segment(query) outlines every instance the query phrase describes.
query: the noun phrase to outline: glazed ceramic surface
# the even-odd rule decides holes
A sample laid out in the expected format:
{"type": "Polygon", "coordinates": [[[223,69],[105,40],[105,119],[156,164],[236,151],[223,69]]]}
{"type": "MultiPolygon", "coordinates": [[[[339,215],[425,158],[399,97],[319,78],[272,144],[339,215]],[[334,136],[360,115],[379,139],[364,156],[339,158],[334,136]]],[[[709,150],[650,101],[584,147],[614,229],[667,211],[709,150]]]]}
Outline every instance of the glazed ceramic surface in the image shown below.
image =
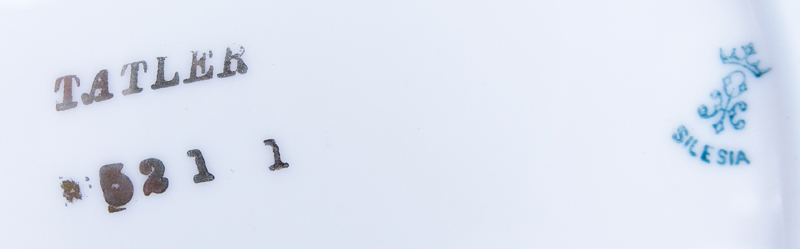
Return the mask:
{"type": "Polygon", "coordinates": [[[798,4],[787,1],[155,1],[41,1],[0,1],[0,116],[0,240],[5,248],[695,248],[798,248],[800,236],[798,150],[798,102],[798,4]]]}

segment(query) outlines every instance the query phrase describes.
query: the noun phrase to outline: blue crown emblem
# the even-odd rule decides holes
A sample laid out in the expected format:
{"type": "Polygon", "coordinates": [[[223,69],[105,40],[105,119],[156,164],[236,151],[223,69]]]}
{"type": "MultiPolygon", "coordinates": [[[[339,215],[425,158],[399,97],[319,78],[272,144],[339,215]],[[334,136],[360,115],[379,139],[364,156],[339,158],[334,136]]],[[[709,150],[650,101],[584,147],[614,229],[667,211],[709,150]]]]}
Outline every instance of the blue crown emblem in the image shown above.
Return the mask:
{"type": "Polygon", "coordinates": [[[720,57],[723,64],[732,64],[739,65],[747,69],[753,73],[757,78],[771,70],[771,68],[767,68],[764,70],[759,69],[757,64],[761,61],[749,62],[748,57],[756,53],[753,47],[752,42],[746,45],[741,47],[744,53],[743,58],[738,57],[736,53],[736,48],[733,49],[730,56],[725,56],[721,47],[720,49],[720,57]]]}

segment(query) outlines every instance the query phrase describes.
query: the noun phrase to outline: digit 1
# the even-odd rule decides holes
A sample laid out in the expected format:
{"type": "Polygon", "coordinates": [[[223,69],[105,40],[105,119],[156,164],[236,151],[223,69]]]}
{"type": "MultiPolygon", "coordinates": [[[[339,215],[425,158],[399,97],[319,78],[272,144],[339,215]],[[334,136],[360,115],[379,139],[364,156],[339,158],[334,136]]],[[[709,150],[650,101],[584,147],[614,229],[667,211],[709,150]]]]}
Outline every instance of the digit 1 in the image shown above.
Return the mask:
{"type": "Polygon", "coordinates": [[[195,157],[195,161],[199,173],[194,176],[194,182],[197,183],[212,181],[215,179],[214,175],[209,173],[206,166],[203,155],[200,150],[196,149],[192,149],[187,152],[188,157],[195,157]]]}
{"type": "Polygon", "coordinates": [[[121,169],[123,168],[123,164],[119,163],[114,164],[109,164],[101,167],[99,171],[100,183],[105,201],[109,204],[108,210],[109,214],[127,209],[121,207],[129,202],[133,195],[133,186],[129,177],[121,173],[121,169]]]}
{"type": "Polygon", "coordinates": [[[272,147],[274,158],[274,164],[269,167],[270,170],[273,171],[289,167],[289,164],[281,161],[279,149],[278,145],[276,144],[274,139],[266,139],[268,140],[264,140],[264,144],[272,147]]]}
{"type": "Polygon", "coordinates": [[[162,176],[165,171],[165,167],[162,162],[158,159],[154,158],[150,158],[143,160],[140,164],[139,169],[141,174],[150,176],[145,182],[143,187],[143,191],[146,197],[153,193],[159,194],[164,192],[168,187],[168,179],[162,176]]]}

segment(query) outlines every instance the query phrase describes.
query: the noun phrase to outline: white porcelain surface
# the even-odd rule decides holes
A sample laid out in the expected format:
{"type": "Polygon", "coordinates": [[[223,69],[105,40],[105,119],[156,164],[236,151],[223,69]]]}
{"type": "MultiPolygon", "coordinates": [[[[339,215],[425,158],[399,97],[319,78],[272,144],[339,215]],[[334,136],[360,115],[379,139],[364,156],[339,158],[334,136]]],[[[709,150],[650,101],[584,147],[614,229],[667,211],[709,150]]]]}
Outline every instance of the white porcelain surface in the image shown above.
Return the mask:
{"type": "Polygon", "coordinates": [[[798,116],[797,59],[797,4],[786,1],[475,1],[122,1],[40,1],[0,2],[0,115],[0,170],[0,240],[11,248],[690,248],[797,248],[799,237],[797,166],[798,116]],[[748,106],[735,117],[747,122],[738,130],[728,120],[718,134],[711,125],[719,118],[703,119],[697,108],[716,104],[709,94],[722,89],[725,76],[742,70],[747,88],[735,99],[748,106]],[[130,178],[134,192],[124,211],[110,213],[98,180],[101,166],[121,162],[122,172],[130,178]],[[144,195],[139,163],[149,157],[162,160],[169,183],[164,193],[144,195]],[[752,43],[757,53],[748,58],[771,70],[758,77],[741,66],[722,63],[719,55],[752,43]],[[214,78],[187,84],[193,51],[214,53],[205,63],[214,67],[214,78]],[[72,88],[77,107],[57,112],[55,105],[63,101],[63,88],[54,92],[54,81],[64,75],[77,75],[82,85],[72,88]],[[96,74],[106,68],[111,99],[86,105],[79,95],[89,92],[96,74]],[[249,71],[220,79],[227,48],[241,55],[249,71]],[[147,72],[139,71],[140,93],[124,95],[130,79],[130,67],[119,76],[124,64],[143,60],[148,64],[147,72]],[[198,168],[186,151],[200,149],[214,181],[193,183],[198,168]],[[159,57],[164,57],[165,78],[179,72],[179,85],[153,90],[159,57]],[[69,204],[62,195],[61,181],[68,178],[79,182],[84,197],[69,204]],[[749,163],[719,165],[719,149],[745,152],[749,163]],[[275,139],[288,168],[270,172],[274,154],[265,139],[275,139]],[[682,125],[698,141],[693,150],[671,138],[682,125]],[[711,146],[708,163],[702,160],[703,145],[711,146]]]}

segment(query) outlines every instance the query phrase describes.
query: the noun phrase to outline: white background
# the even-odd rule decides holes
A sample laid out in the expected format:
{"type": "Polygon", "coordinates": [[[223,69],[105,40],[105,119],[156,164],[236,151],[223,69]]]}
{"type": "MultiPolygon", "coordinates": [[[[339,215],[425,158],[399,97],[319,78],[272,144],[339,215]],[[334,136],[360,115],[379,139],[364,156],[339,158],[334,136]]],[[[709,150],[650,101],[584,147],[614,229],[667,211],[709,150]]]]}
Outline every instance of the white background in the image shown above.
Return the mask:
{"type": "Polygon", "coordinates": [[[1,85],[0,98],[0,170],[0,241],[9,248],[527,248],[772,248],[792,245],[793,199],[794,132],[793,85],[791,37],[784,35],[792,26],[782,26],[789,4],[734,1],[556,1],[391,1],[185,2],[139,1],[131,2],[13,1],[0,4],[1,85]],[[753,59],[774,70],[755,80],[748,72],[747,111],[737,116],[746,119],[746,128],[714,135],[710,121],[697,117],[697,106],[714,104],[708,94],[721,87],[721,78],[740,67],[720,63],[719,49],[729,50],[752,42],[758,53],[753,59]],[[158,58],[165,55],[167,80],[177,71],[182,80],[188,77],[192,51],[214,51],[207,63],[220,73],[226,47],[235,51],[244,46],[248,73],[151,91],[158,58]],[[89,90],[96,72],[108,68],[112,99],[59,112],[54,109],[62,93],[53,91],[55,78],[75,73],[82,81],[74,90],[74,101],[89,90]],[[705,144],[745,151],[752,164],[731,167],[704,163],[670,138],[673,132],[683,124],[705,144]],[[100,166],[120,162],[135,186],[134,197],[123,212],[109,214],[97,180],[100,166]],[[138,173],[139,161],[152,157],[163,160],[170,183],[166,193],[144,196],[141,187],[146,177],[138,173]],[[148,72],[139,74],[140,93],[124,97],[130,75],[117,73],[125,63],[147,60],[148,72]],[[201,149],[215,181],[198,184],[191,182],[197,171],[189,149],[201,149]],[[80,181],[84,199],[64,206],[59,177],[80,181]],[[275,138],[289,169],[271,172],[272,150],[261,141],[275,138]]]}

